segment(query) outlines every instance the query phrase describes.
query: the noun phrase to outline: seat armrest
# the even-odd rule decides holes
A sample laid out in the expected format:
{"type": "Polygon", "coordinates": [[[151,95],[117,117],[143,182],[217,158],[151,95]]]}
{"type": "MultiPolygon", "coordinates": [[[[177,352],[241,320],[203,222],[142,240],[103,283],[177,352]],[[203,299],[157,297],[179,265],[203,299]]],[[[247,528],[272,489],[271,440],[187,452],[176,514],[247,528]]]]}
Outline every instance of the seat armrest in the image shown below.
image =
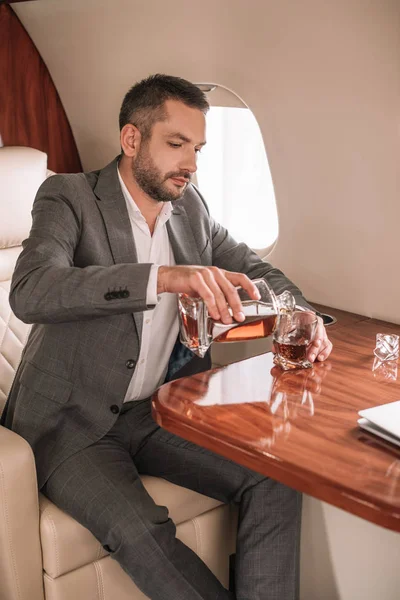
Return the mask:
{"type": "Polygon", "coordinates": [[[23,438],[11,431],[0,426],[0,564],[1,598],[5,600],[44,600],[41,548],[39,534],[39,517],[38,494],[36,472],[33,454],[30,446],[23,438]]]}

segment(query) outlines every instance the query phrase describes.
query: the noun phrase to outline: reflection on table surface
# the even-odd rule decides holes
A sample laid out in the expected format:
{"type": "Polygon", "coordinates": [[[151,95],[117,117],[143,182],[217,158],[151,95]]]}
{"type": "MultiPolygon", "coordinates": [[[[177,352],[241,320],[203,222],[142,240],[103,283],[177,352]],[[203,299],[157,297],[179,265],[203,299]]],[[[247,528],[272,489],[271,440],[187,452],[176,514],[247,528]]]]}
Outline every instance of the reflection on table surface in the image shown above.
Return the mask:
{"type": "Polygon", "coordinates": [[[380,440],[360,430],[357,425],[359,410],[400,399],[400,383],[395,368],[376,369],[373,353],[376,332],[385,328],[371,320],[362,320],[336,329],[334,324],[329,332],[335,347],[328,362],[315,364],[312,369],[283,372],[272,364],[273,354],[269,353],[167,384],[161,387],[153,398],[153,414],[157,422],[174,433],[305,492],[386,527],[400,531],[400,448],[380,440]]]}
{"type": "MultiPolygon", "coordinates": [[[[174,395],[169,397],[168,405],[194,422],[206,425],[210,420],[218,427],[219,433],[234,437],[239,446],[244,444],[258,447],[261,452],[263,448],[272,448],[279,436],[286,440],[292,429],[291,424],[298,419],[308,420],[314,417],[315,409],[315,402],[321,393],[324,378],[331,368],[331,363],[318,363],[311,369],[302,369],[291,371],[283,371],[273,364],[273,353],[268,353],[225,367],[176,381],[173,385],[174,395]]],[[[158,396],[163,401],[163,389],[158,396]]]]}
{"type": "MultiPolygon", "coordinates": [[[[260,448],[272,448],[278,436],[283,436],[286,440],[291,430],[291,422],[299,416],[310,417],[314,416],[314,397],[318,396],[321,390],[322,381],[330,366],[320,364],[312,369],[302,369],[286,372],[273,365],[273,353],[268,353],[242,362],[235,365],[235,373],[233,377],[230,369],[224,368],[212,374],[206,373],[202,375],[203,393],[199,399],[193,401],[194,405],[203,407],[208,406],[224,406],[245,404],[257,404],[257,418],[261,419],[260,410],[267,415],[269,420],[268,425],[272,424],[272,429],[268,434],[255,437],[253,430],[248,437],[248,443],[256,444],[260,448]]],[[[191,403],[187,408],[187,415],[192,417],[195,409],[191,403]]],[[[196,416],[201,419],[201,415],[199,411],[196,416]]]]}

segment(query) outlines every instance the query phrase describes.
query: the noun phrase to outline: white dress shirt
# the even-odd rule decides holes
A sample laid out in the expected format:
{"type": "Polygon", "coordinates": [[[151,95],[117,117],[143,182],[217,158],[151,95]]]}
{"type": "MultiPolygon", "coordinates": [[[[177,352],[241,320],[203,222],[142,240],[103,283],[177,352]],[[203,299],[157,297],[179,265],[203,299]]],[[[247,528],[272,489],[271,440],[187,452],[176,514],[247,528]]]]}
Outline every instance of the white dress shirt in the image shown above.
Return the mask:
{"type": "Polygon", "coordinates": [[[148,224],[130,194],[118,170],[118,176],[126,203],[130,220],[137,253],[138,262],[147,263],[153,263],[147,289],[147,304],[156,304],[154,310],[143,311],[143,323],[141,345],[138,361],[127,391],[124,401],[138,400],[148,397],[162,384],[167,370],[169,359],[177,337],[179,329],[177,298],[175,294],[164,293],[157,296],[157,277],[159,265],[176,265],[169,239],[166,224],[172,212],[172,206],[170,202],[164,203],[155,225],[153,235],[151,235],[148,224]]]}

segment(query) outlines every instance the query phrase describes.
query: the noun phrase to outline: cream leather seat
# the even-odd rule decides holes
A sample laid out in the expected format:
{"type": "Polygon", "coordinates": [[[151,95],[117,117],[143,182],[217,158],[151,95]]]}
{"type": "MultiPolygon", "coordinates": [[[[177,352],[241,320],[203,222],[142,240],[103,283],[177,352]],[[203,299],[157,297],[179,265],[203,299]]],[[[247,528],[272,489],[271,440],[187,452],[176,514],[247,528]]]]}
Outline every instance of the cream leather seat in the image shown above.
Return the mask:
{"type": "MultiPolygon", "coordinates": [[[[138,600],[145,597],[115,561],[110,558],[93,535],[38,492],[34,459],[30,446],[20,436],[0,426],[0,600],[138,600]]],[[[29,326],[21,322],[12,314],[8,301],[10,282],[23,239],[28,236],[30,225],[30,211],[37,188],[46,177],[47,156],[40,151],[28,148],[6,147],[0,149],[0,414],[3,408],[29,332],[29,326]]],[[[172,518],[176,524],[178,537],[198,554],[222,582],[227,586],[229,554],[232,550],[232,517],[229,507],[222,505],[217,501],[153,477],[143,477],[144,484],[157,503],[168,506],[172,518]]]]}

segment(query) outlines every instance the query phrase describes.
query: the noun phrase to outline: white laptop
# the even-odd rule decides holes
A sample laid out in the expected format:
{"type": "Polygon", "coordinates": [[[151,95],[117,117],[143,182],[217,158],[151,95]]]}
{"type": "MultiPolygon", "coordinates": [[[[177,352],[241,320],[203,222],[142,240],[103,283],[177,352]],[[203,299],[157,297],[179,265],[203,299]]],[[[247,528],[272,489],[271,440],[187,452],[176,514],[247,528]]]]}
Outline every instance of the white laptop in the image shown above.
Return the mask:
{"type": "Polygon", "coordinates": [[[400,446],[400,401],[396,401],[390,403],[359,411],[360,419],[357,421],[360,427],[378,436],[399,446],[400,446]]]}

